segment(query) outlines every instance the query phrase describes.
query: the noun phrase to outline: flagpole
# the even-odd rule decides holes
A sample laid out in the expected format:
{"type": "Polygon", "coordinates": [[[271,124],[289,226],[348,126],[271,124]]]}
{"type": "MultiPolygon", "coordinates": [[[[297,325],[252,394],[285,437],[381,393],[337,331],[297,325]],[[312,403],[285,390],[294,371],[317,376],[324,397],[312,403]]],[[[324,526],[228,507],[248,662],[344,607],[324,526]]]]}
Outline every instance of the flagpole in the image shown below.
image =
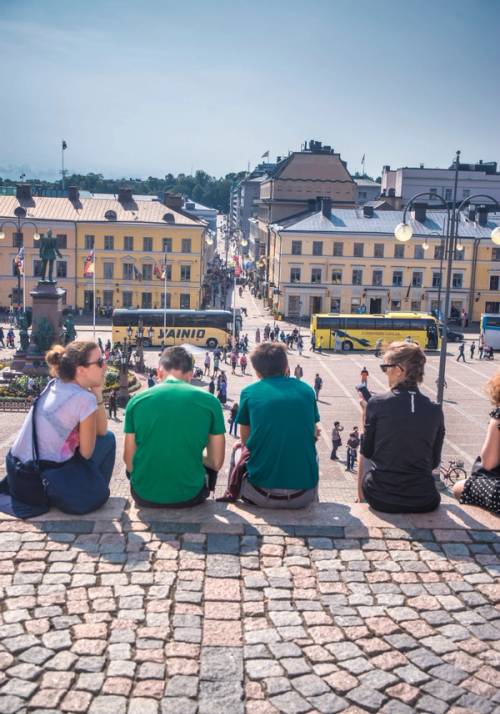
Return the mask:
{"type": "Polygon", "coordinates": [[[23,311],[25,314],[26,310],[26,277],[25,262],[23,259],[23,311]]]}
{"type": "Polygon", "coordinates": [[[166,306],[167,300],[167,254],[165,251],[164,256],[164,303],[163,326],[163,334],[164,336],[163,340],[164,346],[166,343],[166,314],[167,304],[166,306]]]}
{"type": "Polygon", "coordinates": [[[94,260],[93,281],[93,340],[95,343],[96,335],[96,250],[94,245],[94,254],[93,258],[94,260]]]}

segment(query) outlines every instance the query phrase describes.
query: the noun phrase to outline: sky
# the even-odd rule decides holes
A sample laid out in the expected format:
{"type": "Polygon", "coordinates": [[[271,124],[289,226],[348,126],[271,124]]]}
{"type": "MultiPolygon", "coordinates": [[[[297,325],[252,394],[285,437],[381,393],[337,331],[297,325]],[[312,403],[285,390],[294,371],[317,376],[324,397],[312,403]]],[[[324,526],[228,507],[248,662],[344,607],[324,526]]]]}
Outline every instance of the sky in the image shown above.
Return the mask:
{"type": "Polygon", "coordinates": [[[316,139],[334,147],[348,163],[351,173],[361,169],[361,157],[366,155],[366,172],[378,177],[383,165],[448,167],[459,148],[464,162],[500,160],[500,44],[498,40],[500,0],[400,0],[396,3],[378,3],[371,0],[192,0],[185,2],[169,0],[0,0],[2,110],[0,114],[0,176],[56,178],[60,169],[61,139],[67,140],[66,169],[76,173],[97,172],[109,177],[143,177],[204,170],[215,177],[254,166],[267,149],[272,159],[299,149],[305,140],[316,139]]]}

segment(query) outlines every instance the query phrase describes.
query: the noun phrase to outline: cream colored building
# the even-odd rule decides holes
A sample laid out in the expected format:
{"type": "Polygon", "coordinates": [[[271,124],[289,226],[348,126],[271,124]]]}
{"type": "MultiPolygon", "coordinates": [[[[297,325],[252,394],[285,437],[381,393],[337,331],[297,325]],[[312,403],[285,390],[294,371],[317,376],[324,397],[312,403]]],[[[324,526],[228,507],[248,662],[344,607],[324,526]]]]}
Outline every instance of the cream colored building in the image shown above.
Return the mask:
{"type": "MultiPolygon", "coordinates": [[[[446,271],[446,261],[441,259],[443,248],[442,230],[445,213],[436,211],[426,212],[423,220],[417,221],[412,213],[408,219],[413,229],[413,237],[408,243],[399,243],[394,236],[394,229],[402,220],[402,211],[374,211],[369,207],[357,209],[332,208],[329,200],[324,200],[320,210],[298,218],[282,221],[271,226],[269,266],[269,296],[275,310],[289,318],[307,317],[314,313],[329,312],[355,313],[361,310],[370,313],[383,313],[387,311],[425,311],[444,306],[446,271]]],[[[466,310],[472,320],[479,320],[481,312],[500,309],[500,293],[494,289],[500,279],[500,249],[490,241],[491,229],[500,223],[500,214],[490,214],[487,227],[462,217],[459,228],[463,250],[456,250],[452,273],[451,304],[454,311],[466,310]]]]}
{"type": "Polygon", "coordinates": [[[0,223],[4,224],[5,235],[0,254],[0,306],[9,306],[18,281],[13,275],[12,263],[18,251],[19,240],[16,235],[17,214],[21,213],[22,237],[25,252],[26,292],[36,286],[39,262],[37,241],[33,240],[35,225],[39,233],[45,233],[50,228],[57,237],[63,258],[57,260],[58,285],[67,291],[66,305],[91,312],[93,306],[93,279],[83,277],[85,259],[91,250],[95,250],[96,280],[96,303],[98,307],[162,307],[164,298],[164,282],[160,277],[165,255],[167,260],[167,304],[174,308],[196,308],[200,306],[206,223],[185,212],[180,197],[165,194],[164,200],[135,200],[129,189],[122,189],[117,197],[81,198],[77,189],[71,187],[68,198],[31,197],[29,186],[18,187],[18,196],[0,196],[0,223]]]}

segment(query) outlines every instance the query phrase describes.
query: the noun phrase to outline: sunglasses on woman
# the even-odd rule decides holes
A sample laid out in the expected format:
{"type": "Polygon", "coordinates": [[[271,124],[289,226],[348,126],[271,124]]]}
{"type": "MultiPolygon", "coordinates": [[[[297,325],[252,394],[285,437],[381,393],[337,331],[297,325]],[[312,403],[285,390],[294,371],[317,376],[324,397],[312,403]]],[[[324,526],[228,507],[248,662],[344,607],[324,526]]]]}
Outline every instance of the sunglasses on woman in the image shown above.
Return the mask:
{"type": "Polygon", "coordinates": [[[101,357],[97,359],[97,360],[85,363],[85,366],[90,366],[94,364],[95,364],[100,368],[102,368],[104,365],[106,361],[105,358],[101,357]]]}
{"type": "Polygon", "coordinates": [[[395,367],[399,367],[399,364],[397,363],[384,363],[379,365],[381,370],[385,373],[387,372],[389,368],[395,367]]]}

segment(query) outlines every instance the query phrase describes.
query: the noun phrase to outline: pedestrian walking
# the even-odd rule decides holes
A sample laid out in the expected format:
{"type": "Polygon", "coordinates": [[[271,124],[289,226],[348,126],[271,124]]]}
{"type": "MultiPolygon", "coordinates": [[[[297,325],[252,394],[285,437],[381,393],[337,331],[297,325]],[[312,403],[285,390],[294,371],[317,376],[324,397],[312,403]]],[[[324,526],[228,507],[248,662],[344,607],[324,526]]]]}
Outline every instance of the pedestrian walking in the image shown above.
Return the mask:
{"type": "Polygon", "coordinates": [[[2,348],[5,348],[5,337],[3,327],[0,327],[0,344],[2,348]]]}
{"type": "Polygon", "coordinates": [[[227,382],[221,379],[219,385],[219,387],[217,397],[219,401],[223,406],[226,404],[227,400],[227,382]]]}
{"type": "Polygon", "coordinates": [[[236,351],[231,352],[230,362],[233,376],[234,375],[236,374],[236,368],[238,361],[238,357],[236,351]]]}
{"type": "Polygon", "coordinates": [[[209,352],[206,352],[204,362],[204,375],[210,375],[211,359],[209,352]]]}
{"type": "Polygon", "coordinates": [[[355,462],[357,459],[357,450],[359,446],[360,442],[359,431],[357,426],[353,426],[353,431],[349,434],[349,438],[347,444],[347,458],[346,471],[353,471],[354,469],[355,462]]]}
{"type": "Polygon", "coordinates": [[[102,341],[100,337],[99,337],[97,341],[99,349],[100,349],[102,355],[103,353],[104,355],[104,350],[102,341]]]}
{"type": "Polygon", "coordinates": [[[109,395],[108,402],[108,412],[110,420],[113,417],[115,420],[117,417],[117,401],[116,390],[112,390],[109,395]]]}
{"type": "Polygon", "coordinates": [[[341,432],[345,429],[341,425],[339,421],[335,421],[331,436],[332,440],[332,449],[330,459],[333,460],[338,460],[337,453],[338,448],[342,445],[341,432]]]}
{"type": "Polygon", "coordinates": [[[260,344],[261,340],[261,335],[260,330],[258,327],[256,330],[255,336],[255,340],[256,344],[260,344]]]}
{"type": "Polygon", "coordinates": [[[246,369],[248,362],[247,358],[245,354],[242,354],[241,358],[240,359],[240,364],[241,370],[243,375],[246,375],[246,369]]]}
{"type": "Polygon", "coordinates": [[[213,375],[210,379],[209,385],[208,386],[208,390],[210,394],[214,395],[215,391],[215,384],[213,375]]]}
{"type": "Polygon", "coordinates": [[[314,334],[311,335],[310,344],[310,351],[316,352],[316,339],[314,334]]]}
{"type": "Polygon", "coordinates": [[[484,345],[484,336],[481,334],[479,338],[479,347],[478,345],[479,358],[480,360],[483,359],[484,345]]]}
{"type": "Polygon", "coordinates": [[[324,337],[320,336],[318,344],[318,351],[321,355],[322,352],[323,344],[323,338],[324,337]]]}
{"type": "Polygon", "coordinates": [[[470,346],[470,359],[473,360],[476,346],[474,341],[473,341],[470,346]]]}
{"type": "Polygon", "coordinates": [[[318,373],[317,372],[314,381],[314,389],[316,397],[316,401],[319,401],[319,394],[322,388],[323,383],[322,379],[318,373]]]}
{"type": "Polygon", "coordinates": [[[299,335],[297,338],[297,347],[299,355],[300,356],[302,356],[303,348],[303,340],[301,336],[299,335]]]}
{"type": "Polygon", "coordinates": [[[379,357],[382,349],[382,345],[383,341],[382,338],[380,338],[376,340],[375,347],[375,356],[378,357],[379,357]]]}
{"type": "Polygon", "coordinates": [[[237,438],[237,422],[236,420],[239,407],[238,403],[234,402],[231,408],[228,423],[229,421],[229,434],[231,435],[234,427],[234,437],[237,438]]]}
{"type": "Polygon", "coordinates": [[[360,386],[364,386],[364,387],[368,388],[368,381],[369,373],[365,365],[363,367],[360,374],[361,381],[360,382],[360,386]]]}
{"type": "Polygon", "coordinates": [[[457,362],[461,359],[464,361],[462,362],[466,362],[465,357],[464,351],[465,349],[465,343],[462,341],[459,346],[459,350],[457,358],[457,362]]]}
{"type": "Polygon", "coordinates": [[[302,379],[303,375],[303,369],[300,364],[297,364],[297,365],[294,370],[294,374],[295,378],[299,380],[302,379]]]}

